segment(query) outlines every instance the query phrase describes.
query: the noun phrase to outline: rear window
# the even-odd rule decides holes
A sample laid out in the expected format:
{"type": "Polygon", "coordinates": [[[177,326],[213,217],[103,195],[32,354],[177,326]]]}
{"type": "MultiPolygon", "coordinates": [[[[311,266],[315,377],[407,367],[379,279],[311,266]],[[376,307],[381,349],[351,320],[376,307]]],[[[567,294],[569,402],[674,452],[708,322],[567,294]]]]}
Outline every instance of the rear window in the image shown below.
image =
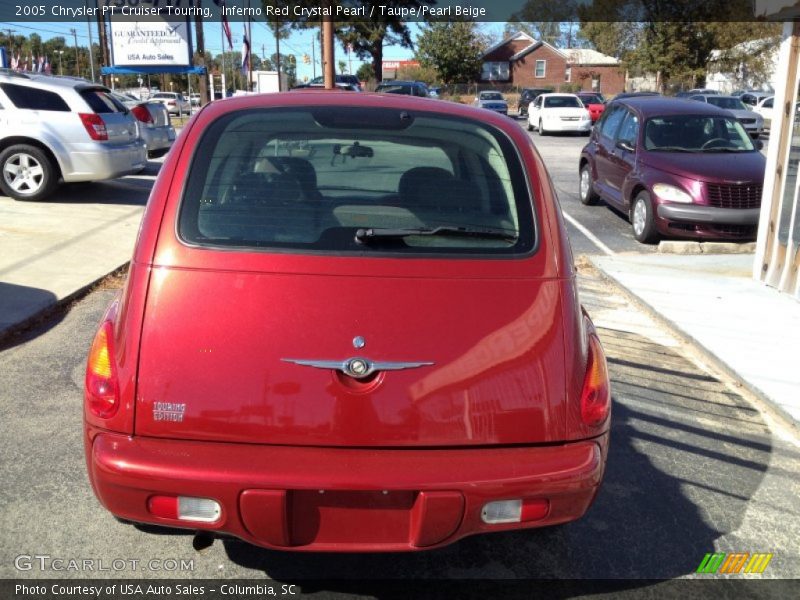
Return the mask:
{"type": "Polygon", "coordinates": [[[17,108],[23,109],[53,111],[64,112],[71,112],[65,101],[56,93],[25,86],[3,83],[0,87],[10,100],[17,108]]]}
{"type": "Polygon", "coordinates": [[[95,113],[102,114],[123,112],[127,112],[125,106],[113,98],[107,93],[101,90],[83,90],[79,92],[81,96],[95,113]]]}
{"type": "Polygon", "coordinates": [[[579,99],[574,96],[554,96],[545,98],[544,106],[547,108],[581,108],[583,107],[579,99]]]}
{"type": "Polygon", "coordinates": [[[315,252],[356,253],[525,255],[534,249],[535,231],[530,198],[519,157],[510,140],[497,130],[480,122],[447,116],[385,109],[312,107],[249,110],[233,113],[213,122],[197,145],[179,216],[179,236],[195,245],[282,249],[315,252]]]}

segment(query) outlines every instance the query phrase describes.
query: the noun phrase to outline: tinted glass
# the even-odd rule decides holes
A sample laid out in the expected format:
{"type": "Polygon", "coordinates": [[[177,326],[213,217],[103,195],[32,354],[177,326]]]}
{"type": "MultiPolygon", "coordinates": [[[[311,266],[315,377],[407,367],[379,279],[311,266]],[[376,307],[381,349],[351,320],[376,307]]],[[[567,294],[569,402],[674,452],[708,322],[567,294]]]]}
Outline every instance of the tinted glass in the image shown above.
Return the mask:
{"type": "Polygon", "coordinates": [[[624,120],[617,135],[617,139],[621,141],[626,141],[635,147],[638,136],[639,128],[639,122],[637,117],[632,113],[625,111],[626,113],[624,120]]]}
{"type": "Polygon", "coordinates": [[[610,138],[614,137],[619,126],[627,111],[618,105],[610,110],[606,110],[603,114],[603,119],[600,124],[600,134],[605,137],[610,138]]]}
{"type": "Polygon", "coordinates": [[[749,136],[737,119],[722,117],[684,115],[667,116],[650,118],[646,123],[644,141],[646,150],[677,152],[728,152],[751,151],[755,149],[749,136]]]}
{"type": "Polygon", "coordinates": [[[519,157],[508,138],[478,121],[421,113],[415,115],[388,109],[315,108],[245,110],[228,115],[213,123],[198,144],[179,218],[179,235],[188,242],[203,245],[286,249],[321,252],[375,252],[408,253],[519,254],[531,251],[535,238],[530,199],[519,157]],[[434,229],[440,227],[456,227],[489,232],[493,235],[414,235],[358,242],[355,235],[362,229],[434,229]]]}
{"type": "Polygon", "coordinates": [[[579,97],[584,104],[603,104],[603,99],[598,95],[582,95],[579,97]]]}
{"type": "Polygon", "coordinates": [[[377,92],[399,94],[409,95],[413,95],[413,90],[412,86],[407,85],[387,84],[384,84],[377,86],[376,91],[377,92]]]}
{"type": "Polygon", "coordinates": [[[4,83],[0,85],[2,89],[16,107],[20,109],[41,110],[50,111],[69,112],[70,110],[67,104],[57,93],[24,86],[4,83]]]}
{"type": "Polygon", "coordinates": [[[544,108],[581,108],[583,107],[579,99],[573,96],[555,96],[545,98],[544,103],[544,108]]]}
{"type": "Polygon", "coordinates": [[[764,101],[762,106],[765,108],[773,108],[774,99],[773,98],[767,99],[769,100],[764,101]]]}
{"type": "Polygon", "coordinates": [[[747,110],[747,108],[739,98],[716,96],[712,96],[705,99],[708,103],[721,108],[731,110],[747,110]]]}
{"type": "Polygon", "coordinates": [[[503,97],[502,94],[495,92],[482,92],[480,95],[480,99],[482,100],[503,101],[503,97]]]}
{"type": "Polygon", "coordinates": [[[80,92],[81,97],[86,101],[89,106],[94,112],[99,114],[108,113],[126,112],[127,110],[123,104],[113,98],[109,94],[99,90],[85,90],[80,92]]]}

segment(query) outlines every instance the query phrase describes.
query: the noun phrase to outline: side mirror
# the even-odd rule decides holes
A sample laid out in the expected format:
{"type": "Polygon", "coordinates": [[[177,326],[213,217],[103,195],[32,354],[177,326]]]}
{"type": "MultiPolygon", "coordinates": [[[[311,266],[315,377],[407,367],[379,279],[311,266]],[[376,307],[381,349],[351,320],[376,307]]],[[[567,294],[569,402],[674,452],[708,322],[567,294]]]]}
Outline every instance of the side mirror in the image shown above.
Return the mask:
{"type": "Polygon", "coordinates": [[[618,140],[616,143],[616,147],[629,152],[634,152],[635,149],[630,141],[626,140],[618,140]]]}

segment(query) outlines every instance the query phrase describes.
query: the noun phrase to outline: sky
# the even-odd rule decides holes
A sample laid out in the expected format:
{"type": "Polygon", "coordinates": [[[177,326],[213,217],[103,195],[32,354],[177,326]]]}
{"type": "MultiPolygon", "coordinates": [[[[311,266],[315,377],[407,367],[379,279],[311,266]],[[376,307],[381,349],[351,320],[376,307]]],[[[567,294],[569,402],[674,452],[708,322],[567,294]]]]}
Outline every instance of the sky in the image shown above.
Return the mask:
{"type": "MultiPolygon", "coordinates": [[[[89,34],[87,22],[48,22],[38,23],[0,22],[0,30],[15,29],[15,35],[29,35],[37,32],[45,41],[54,37],[65,37],[69,46],[73,45],[72,27],[76,30],[79,46],[89,46],[89,34]]],[[[303,81],[314,77],[315,71],[312,65],[305,65],[301,59],[304,54],[311,56],[316,30],[293,31],[289,39],[281,41],[281,54],[296,54],[298,69],[298,80],[303,81]]],[[[275,53],[275,37],[264,22],[254,22],[252,26],[253,52],[262,57],[262,50],[268,57],[275,53]]],[[[220,22],[206,21],[204,25],[205,46],[207,51],[215,55],[222,52],[221,26],[220,22]]],[[[383,60],[404,60],[413,58],[413,50],[395,46],[385,46],[383,60]]],[[[240,51],[244,25],[240,22],[230,22],[234,41],[234,51],[240,51]]],[[[337,67],[340,60],[348,62],[348,56],[341,44],[337,43],[335,51],[337,67]]],[[[414,41],[419,33],[418,23],[409,23],[414,41]]],[[[351,58],[353,73],[363,62],[354,55],[351,58]]],[[[314,48],[317,60],[316,75],[320,75],[319,60],[319,46],[318,41],[314,48]]],[[[97,26],[93,22],[91,34],[95,43],[97,42],[97,26]]],[[[499,26],[502,30],[502,24],[492,23],[491,26],[499,26]]]]}

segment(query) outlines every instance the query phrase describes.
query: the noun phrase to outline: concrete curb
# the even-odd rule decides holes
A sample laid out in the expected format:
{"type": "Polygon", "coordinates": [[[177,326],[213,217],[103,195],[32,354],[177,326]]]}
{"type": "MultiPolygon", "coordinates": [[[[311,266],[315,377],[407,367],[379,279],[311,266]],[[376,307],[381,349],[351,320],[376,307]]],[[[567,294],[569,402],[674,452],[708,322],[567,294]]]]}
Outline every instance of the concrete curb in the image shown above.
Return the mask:
{"type": "Polygon", "coordinates": [[[785,425],[788,429],[796,433],[800,432],[800,424],[790,414],[777,404],[766,394],[758,388],[741,377],[738,372],[700,342],[681,328],[674,322],[664,316],[648,303],[629,289],[620,281],[597,264],[592,256],[587,256],[592,268],[599,274],[602,279],[619,290],[621,294],[635,306],[643,311],[657,323],[665,328],[681,342],[691,346],[697,353],[699,357],[730,380],[736,387],[746,391],[771,417],[785,425]]]}
{"type": "Polygon", "coordinates": [[[719,242],[677,241],[661,241],[658,247],[658,253],[684,255],[707,254],[753,254],[755,251],[755,242],[743,243],[719,242]]]}
{"type": "Polygon", "coordinates": [[[57,314],[75,301],[81,299],[87,295],[101,282],[108,277],[128,267],[130,260],[125,262],[109,272],[80,287],[68,295],[60,299],[56,300],[22,320],[14,324],[0,329],[0,350],[3,350],[7,341],[57,314]]]}

